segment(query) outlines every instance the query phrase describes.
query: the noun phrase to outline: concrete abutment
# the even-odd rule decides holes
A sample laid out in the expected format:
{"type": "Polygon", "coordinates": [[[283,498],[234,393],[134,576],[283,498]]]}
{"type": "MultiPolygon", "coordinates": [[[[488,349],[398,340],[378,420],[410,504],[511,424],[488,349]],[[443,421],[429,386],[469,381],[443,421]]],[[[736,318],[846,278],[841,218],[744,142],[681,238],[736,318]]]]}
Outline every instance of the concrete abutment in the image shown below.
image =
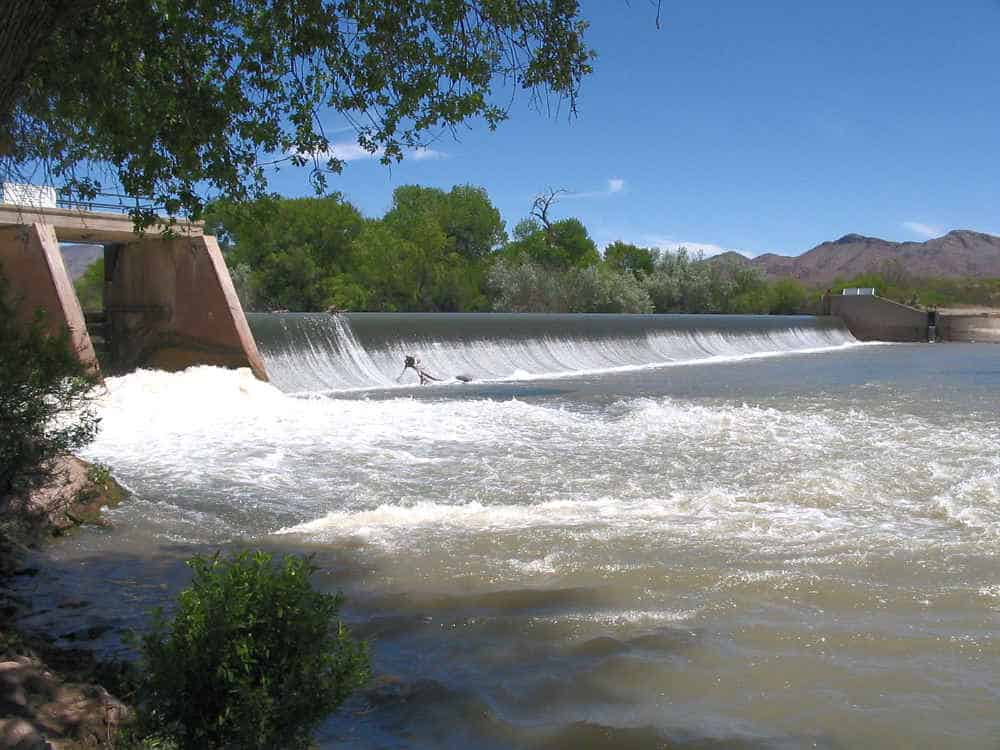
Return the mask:
{"type": "Polygon", "coordinates": [[[904,305],[873,295],[832,295],[824,297],[823,308],[824,312],[840,318],[856,338],[862,341],[917,342],[934,341],[1000,343],[1000,316],[995,315],[926,311],[904,305]]]}
{"type": "Polygon", "coordinates": [[[248,367],[260,380],[267,380],[266,371],[215,237],[203,235],[199,224],[184,225],[182,234],[135,234],[128,216],[1,205],[0,210],[0,264],[15,299],[20,300],[19,314],[27,324],[36,309],[44,309],[50,330],[68,329],[73,347],[84,364],[96,371],[99,363],[80,304],[61,257],[58,241],[82,241],[105,246],[104,306],[101,335],[106,341],[105,370],[125,371],[143,366],[175,371],[196,365],[215,365],[233,368],[248,367]]]}

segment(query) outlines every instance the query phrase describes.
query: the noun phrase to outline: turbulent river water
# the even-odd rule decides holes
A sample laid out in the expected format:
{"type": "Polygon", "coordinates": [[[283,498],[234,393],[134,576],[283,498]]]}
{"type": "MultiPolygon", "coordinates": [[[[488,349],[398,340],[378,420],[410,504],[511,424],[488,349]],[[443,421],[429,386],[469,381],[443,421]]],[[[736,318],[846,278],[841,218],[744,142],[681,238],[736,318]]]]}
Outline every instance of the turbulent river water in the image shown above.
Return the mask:
{"type": "Polygon", "coordinates": [[[182,560],[193,552],[249,546],[316,554],[322,588],[346,592],[350,626],[371,642],[377,681],[320,729],[321,747],[390,748],[998,748],[1000,738],[1000,347],[984,345],[861,345],[835,323],[806,318],[655,316],[274,315],[250,317],[273,383],[256,382],[248,372],[199,367],[180,374],[142,371],[109,380],[101,402],[102,432],[85,457],[107,463],[136,496],[111,514],[114,530],[88,529],[48,549],[40,574],[22,581],[23,594],[37,601],[32,623],[68,643],[86,637],[99,651],[120,653],[122,628],[142,626],[147,608],[167,602],[187,580],[182,560]],[[413,353],[444,382],[420,388],[411,370],[397,383],[404,355],[413,353]]]}

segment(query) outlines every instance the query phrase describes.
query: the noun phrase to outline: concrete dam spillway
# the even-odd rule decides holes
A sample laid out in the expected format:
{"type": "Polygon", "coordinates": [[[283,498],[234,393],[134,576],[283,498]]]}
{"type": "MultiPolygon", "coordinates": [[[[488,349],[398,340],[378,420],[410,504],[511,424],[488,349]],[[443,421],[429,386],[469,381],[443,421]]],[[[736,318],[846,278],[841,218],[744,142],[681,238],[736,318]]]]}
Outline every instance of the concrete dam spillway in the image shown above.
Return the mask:
{"type": "Polygon", "coordinates": [[[552,378],[812,352],[857,345],[857,341],[839,319],[802,316],[632,315],[430,314],[357,313],[353,314],[248,314],[248,319],[273,383],[286,392],[332,392],[365,389],[392,389],[415,384],[414,376],[399,378],[404,357],[417,354],[428,371],[448,383],[461,375],[477,381],[511,381],[552,378]]]}

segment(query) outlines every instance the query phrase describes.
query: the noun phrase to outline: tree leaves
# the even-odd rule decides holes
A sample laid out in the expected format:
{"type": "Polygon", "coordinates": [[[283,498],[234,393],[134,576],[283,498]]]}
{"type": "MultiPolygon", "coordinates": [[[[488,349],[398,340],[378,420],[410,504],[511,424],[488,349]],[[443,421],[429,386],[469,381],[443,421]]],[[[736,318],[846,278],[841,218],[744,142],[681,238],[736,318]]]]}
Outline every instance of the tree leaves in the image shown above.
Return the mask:
{"type": "MultiPolygon", "coordinates": [[[[566,101],[573,112],[582,78],[591,72],[592,53],[583,40],[586,29],[576,0],[250,0],[94,0],[71,22],[56,22],[24,79],[10,111],[0,113],[0,171],[5,177],[22,175],[41,162],[49,179],[86,198],[116,185],[130,195],[151,196],[155,208],[199,216],[206,191],[216,190],[237,201],[263,197],[266,192],[265,165],[284,162],[312,166],[311,179],[318,192],[325,191],[327,175],[342,169],[322,123],[331,109],[353,125],[359,145],[391,164],[427,137],[471,119],[482,119],[493,128],[508,115],[493,93],[511,85],[566,101]]],[[[136,209],[136,220],[149,223],[153,212],[136,209]]]]}

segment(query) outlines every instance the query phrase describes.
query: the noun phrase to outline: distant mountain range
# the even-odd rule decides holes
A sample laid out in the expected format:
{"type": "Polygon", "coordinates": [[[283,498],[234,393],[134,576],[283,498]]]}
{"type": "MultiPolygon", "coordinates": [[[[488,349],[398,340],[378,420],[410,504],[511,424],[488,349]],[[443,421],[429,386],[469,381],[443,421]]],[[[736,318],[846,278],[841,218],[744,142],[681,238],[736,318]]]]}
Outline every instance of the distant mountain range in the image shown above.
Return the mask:
{"type": "Polygon", "coordinates": [[[954,230],[943,236],[923,242],[895,242],[850,233],[837,240],[825,242],[796,257],[791,257],[768,253],[749,260],[733,251],[714,257],[713,261],[728,260],[758,268],[769,278],[793,277],[808,285],[824,285],[839,277],[845,280],[866,272],[878,272],[887,262],[899,261],[891,265],[913,277],[961,277],[1000,278],[1000,237],[967,230],[954,230]]]}
{"type": "MultiPolygon", "coordinates": [[[[752,266],[759,269],[769,278],[793,277],[810,286],[822,286],[839,277],[845,280],[866,272],[878,272],[887,262],[898,261],[896,268],[913,277],[961,277],[1000,278],[1000,237],[968,230],[954,230],[943,236],[923,242],[895,242],[850,233],[834,241],[825,242],[798,256],[785,256],[769,253],[750,259],[732,251],[708,259],[713,263],[728,261],[752,266]]],[[[90,264],[102,257],[103,247],[96,245],[62,245],[61,249],[68,272],[73,280],[79,278],[90,264]]]]}

